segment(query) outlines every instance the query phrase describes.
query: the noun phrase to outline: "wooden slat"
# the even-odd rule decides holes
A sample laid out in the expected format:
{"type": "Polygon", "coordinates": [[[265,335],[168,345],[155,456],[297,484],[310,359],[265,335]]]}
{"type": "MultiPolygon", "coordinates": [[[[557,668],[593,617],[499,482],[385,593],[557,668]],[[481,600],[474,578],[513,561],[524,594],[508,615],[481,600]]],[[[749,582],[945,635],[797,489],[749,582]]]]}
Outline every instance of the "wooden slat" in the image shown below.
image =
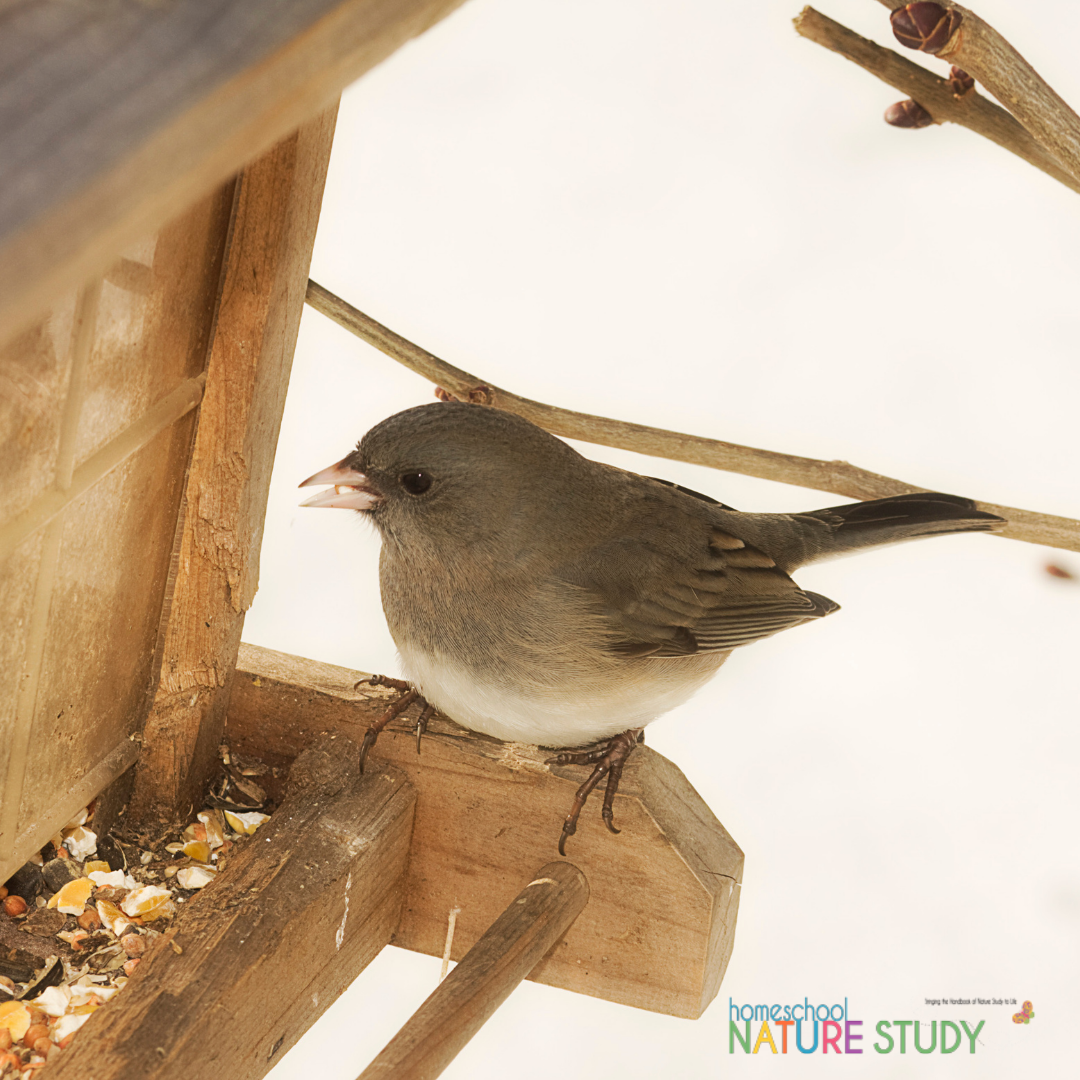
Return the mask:
{"type": "Polygon", "coordinates": [[[17,549],[28,537],[49,524],[113,471],[121,466],[178,421],[187,416],[201,402],[205,386],[205,374],[200,374],[179,384],[174,390],[152,406],[133,423],[75,469],[68,487],[49,486],[43,490],[31,489],[28,494],[35,497],[22,513],[0,526],[0,558],[17,549]]]}
{"type": "MultiPolygon", "coordinates": [[[[629,758],[615,805],[616,837],[602,827],[598,797],[589,801],[566,853],[590,881],[591,899],[562,942],[529,976],[534,980],[626,1004],[686,1017],[698,1017],[716,994],[732,948],[743,863],[742,852],[678,769],[662,756],[642,746],[629,758]]],[[[418,790],[418,800],[404,911],[393,944],[432,955],[442,955],[450,909],[459,907],[452,957],[459,960],[511,900],[526,875],[556,855],[561,824],[585,769],[544,766],[545,752],[530,746],[503,743],[465,730],[445,719],[433,718],[419,758],[415,752],[415,708],[381,734],[372,755],[402,768],[418,790]]],[[[270,765],[284,765],[322,732],[341,732],[356,741],[395,696],[393,691],[354,685],[362,674],[244,644],[240,651],[225,736],[234,752],[262,757],[270,765]]]]}
{"type": "Polygon", "coordinates": [[[308,750],[293,769],[289,796],[267,824],[236,855],[207,890],[189,902],[143,960],[123,993],[93,1016],[70,1047],[48,1069],[55,1080],[163,1080],[175,1077],[227,1077],[231,1080],[256,1080],[267,1072],[387,943],[399,918],[416,794],[399,769],[379,767],[357,782],[356,747],[341,755],[341,737],[308,750]]]}
{"type": "Polygon", "coordinates": [[[244,616],[255,595],[265,507],[336,119],[336,103],[242,171],[237,181],[232,230],[185,498],[176,576],[168,608],[157,694],[143,733],[143,749],[128,817],[129,827],[156,834],[195,810],[214,767],[244,616]]]}
{"type": "Polygon", "coordinates": [[[0,350],[0,459],[7,465],[0,476],[0,803],[0,881],[135,759],[139,744],[134,740],[152,700],[153,656],[194,424],[193,410],[201,399],[212,317],[217,300],[232,202],[232,183],[178,215],[156,234],[127,249],[119,265],[56,305],[36,326],[0,350]]]}
{"type": "Polygon", "coordinates": [[[360,1076],[360,1080],[430,1080],[439,1075],[549,950],[554,948],[589,900],[589,885],[583,873],[570,863],[562,862],[543,865],[498,918],[360,1076]]]}
{"type": "Polygon", "coordinates": [[[55,479],[64,408],[56,406],[67,399],[72,357],[71,340],[78,296],[73,292],[55,303],[48,314],[0,349],[0,452],[3,456],[4,467],[0,485],[0,522],[8,522],[22,515],[43,489],[50,488],[55,479]]]}
{"type": "Polygon", "coordinates": [[[333,102],[346,85],[460,4],[461,0],[178,0],[163,5],[131,0],[89,4],[62,4],[49,0],[28,0],[0,8],[0,317],[0,342],[31,323],[56,298],[111,265],[126,246],[149,234],[333,102]]]}

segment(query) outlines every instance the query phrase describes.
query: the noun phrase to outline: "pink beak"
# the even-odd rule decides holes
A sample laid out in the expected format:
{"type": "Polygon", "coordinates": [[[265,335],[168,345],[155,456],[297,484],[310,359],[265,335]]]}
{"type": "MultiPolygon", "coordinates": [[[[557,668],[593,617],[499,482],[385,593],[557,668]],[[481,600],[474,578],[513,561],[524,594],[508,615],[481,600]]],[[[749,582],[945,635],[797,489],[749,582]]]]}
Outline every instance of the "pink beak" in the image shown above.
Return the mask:
{"type": "Polygon", "coordinates": [[[331,489],[319,493],[304,501],[299,505],[311,507],[347,508],[357,510],[370,510],[382,501],[382,496],[365,475],[339,462],[304,480],[298,487],[326,484],[335,485],[331,489]]]}

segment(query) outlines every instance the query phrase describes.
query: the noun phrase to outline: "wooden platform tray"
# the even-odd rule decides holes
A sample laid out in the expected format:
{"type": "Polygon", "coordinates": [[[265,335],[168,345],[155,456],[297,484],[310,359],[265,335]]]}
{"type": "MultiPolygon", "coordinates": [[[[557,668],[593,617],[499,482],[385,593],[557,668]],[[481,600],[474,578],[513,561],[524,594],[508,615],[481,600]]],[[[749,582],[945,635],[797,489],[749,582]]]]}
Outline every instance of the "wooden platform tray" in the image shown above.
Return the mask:
{"type": "MultiPolygon", "coordinates": [[[[663,1013],[696,1019],[716,994],[732,948],[744,854],[674,764],[645,746],[629,758],[615,806],[616,837],[602,826],[597,798],[586,806],[576,835],[568,841],[567,856],[586,873],[591,890],[590,902],[558,946],[530,975],[536,981],[663,1013]]],[[[413,731],[416,708],[397,720],[380,736],[371,759],[398,767],[417,790],[417,799],[401,919],[391,943],[428,954],[443,955],[450,910],[459,907],[452,956],[461,957],[502,911],[536,867],[556,857],[561,824],[585,769],[544,765],[545,752],[533,746],[506,744],[468,731],[443,718],[433,718],[418,758],[413,731]]],[[[226,736],[231,749],[282,767],[323,735],[338,733],[359,744],[368,725],[398,696],[391,690],[355,685],[362,673],[243,644],[226,724],[226,736]]]]}

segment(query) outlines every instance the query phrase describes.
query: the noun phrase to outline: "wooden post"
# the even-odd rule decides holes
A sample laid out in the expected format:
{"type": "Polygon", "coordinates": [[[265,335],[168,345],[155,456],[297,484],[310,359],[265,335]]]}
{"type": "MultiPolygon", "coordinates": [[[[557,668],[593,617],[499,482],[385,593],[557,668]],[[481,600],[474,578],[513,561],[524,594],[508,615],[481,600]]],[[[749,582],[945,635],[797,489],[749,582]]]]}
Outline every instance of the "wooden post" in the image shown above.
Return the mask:
{"type": "Polygon", "coordinates": [[[568,862],[545,864],[361,1075],[360,1080],[429,1080],[438,1076],[540,960],[562,937],[589,900],[589,885],[582,871],[568,862]]]}
{"type": "Polygon", "coordinates": [[[156,1080],[184,1076],[256,1080],[269,1070],[389,941],[399,920],[416,795],[399,769],[377,766],[358,779],[358,747],[343,736],[328,736],[298,758],[291,771],[287,797],[268,823],[244,844],[212,884],[188,903],[143,959],[122,994],[91,1018],[71,1046],[48,1068],[53,1080],[156,1080]]]}
{"type": "Polygon", "coordinates": [[[237,182],[233,223],[186,492],[172,594],[165,603],[158,690],[146,724],[128,822],[131,828],[153,836],[193,812],[214,769],[244,616],[255,595],[266,500],[300,318],[336,118],[336,103],[242,171],[237,182]]]}

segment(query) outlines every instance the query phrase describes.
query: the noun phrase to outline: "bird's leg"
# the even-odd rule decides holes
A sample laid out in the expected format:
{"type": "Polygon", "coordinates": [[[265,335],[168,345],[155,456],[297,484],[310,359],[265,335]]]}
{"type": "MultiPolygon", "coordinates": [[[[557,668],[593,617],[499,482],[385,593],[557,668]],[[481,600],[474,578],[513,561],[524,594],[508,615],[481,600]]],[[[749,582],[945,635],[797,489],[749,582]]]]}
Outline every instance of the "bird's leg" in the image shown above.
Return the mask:
{"type": "Polygon", "coordinates": [[[389,723],[407,709],[416,700],[424,701],[425,707],[430,708],[424,700],[415,689],[406,689],[406,691],[398,700],[391,704],[380,718],[370,725],[365,734],[361,748],[359,761],[361,774],[363,774],[366,758],[370,750],[374,745],[380,732],[384,730],[389,723]]]}
{"type": "Polygon", "coordinates": [[[613,763],[609,769],[602,810],[602,818],[609,831],[615,835],[621,831],[613,826],[613,802],[621,780],[625,758],[613,763]]]}
{"type": "Polygon", "coordinates": [[[425,702],[416,724],[416,751],[418,756],[420,755],[421,745],[421,738],[426,732],[429,719],[434,710],[434,706],[421,697],[418,699],[425,702]]]}
{"type": "Polygon", "coordinates": [[[415,727],[417,752],[419,756],[422,736],[426,731],[429,719],[435,708],[418,692],[407,681],[380,675],[373,675],[355,682],[354,691],[365,685],[387,687],[401,691],[403,696],[390,706],[382,716],[370,726],[365,734],[360,753],[360,772],[363,773],[367,755],[379,735],[391,721],[401,714],[414,702],[419,702],[423,706],[415,727]]]}
{"type": "Polygon", "coordinates": [[[569,813],[563,824],[558,847],[560,855],[565,856],[565,840],[575,833],[579,816],[590,793],[606,774],[607,782],[601,816],[610,832],[618,833],[613,824],[613,803],[621,778],[625,762],[638,743],[643,742],[643,728],[634,728],[602,742],[591,750],[564,752],[546,760],[546,764],[559,764],[595,765],[592,773],[577,791],[569,813]]]}

